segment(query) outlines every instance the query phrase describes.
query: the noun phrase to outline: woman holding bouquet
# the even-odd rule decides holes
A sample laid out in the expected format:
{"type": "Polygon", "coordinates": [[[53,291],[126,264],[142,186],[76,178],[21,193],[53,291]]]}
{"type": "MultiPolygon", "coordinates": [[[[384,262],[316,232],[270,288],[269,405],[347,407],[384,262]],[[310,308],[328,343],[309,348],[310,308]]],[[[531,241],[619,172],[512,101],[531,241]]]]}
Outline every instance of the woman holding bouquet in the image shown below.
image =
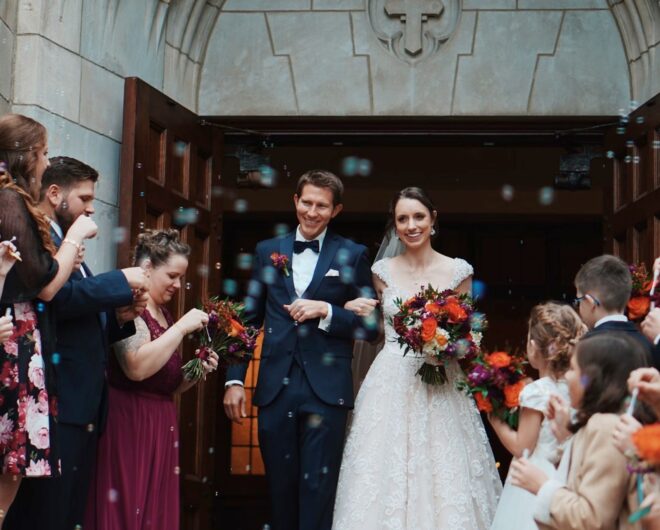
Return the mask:
{"type": "MultiPolygon", "coordinates": [[[[139,530],[146,529],[175,530],[179,528],[178,424],[173,396],[190,388],[200,380],[185,380],[182,374],[182,360],[179,348],[184,337],[208,324],[208,314],[193,308],[175,322],[165,306],[180,288],[188,265],[189,246],[181,242],[177,230],[151,230],[139,235],[135,253],[135,264],[148,270],[149,284],[147,309],[135,320],[136,334],[115,345],[115,355],[111,357],[109,368],[109,409],[106,431],[100,438],[95,486],[91,492],[85,527],[97,530],[139,530]]],[[[218,357],[213,351],[208,359],[202,362],[203,376],[217,368],[218,357]]]]}
{"type": "Polygon", "coordinates": [[[408,299],[420,291],[422,286],[430,285],[437,291],[451,289],[463,294],[471,291],[472,267],[462,259],[448,257],[434,251],[431,244],[437,212],[427,194],[419,188],[406,188],[395,196],[390,209],[392,227],[401,249],[385,253],[395,256],[377,261],[372,268],[385,319],[385,344],[372,365],[357,396],[353,421],[344,452],[339,481],[333,528],[340,530],[361,529],[453,530],[458,529],[473,530],[488,529],[494,516],[501,487],[495,463],[481,419],[473,400],[455,388],[455,381],[461,372],[456,360],[446,364],[446,383],[433,385],[423,382],[418,373],[425,360],[401,347],[390,320],[398,311],[397,299],[408,299]]]}

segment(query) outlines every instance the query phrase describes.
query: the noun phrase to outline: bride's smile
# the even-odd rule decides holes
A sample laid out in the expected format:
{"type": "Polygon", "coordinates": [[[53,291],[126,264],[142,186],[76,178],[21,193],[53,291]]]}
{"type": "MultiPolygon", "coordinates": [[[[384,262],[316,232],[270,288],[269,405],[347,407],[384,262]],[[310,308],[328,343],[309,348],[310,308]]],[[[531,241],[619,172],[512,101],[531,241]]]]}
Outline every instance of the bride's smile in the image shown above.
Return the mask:
{"type": "Polygon", "coordinates": [[[419,200],[408,198],[401,198],[396,205],[395,215],[396,231],[401,241],[408,247],[415,247],[423,245],[427,242],[432,234],[433,224],[435,220],[435,212],[431,212],[419,200]]]}

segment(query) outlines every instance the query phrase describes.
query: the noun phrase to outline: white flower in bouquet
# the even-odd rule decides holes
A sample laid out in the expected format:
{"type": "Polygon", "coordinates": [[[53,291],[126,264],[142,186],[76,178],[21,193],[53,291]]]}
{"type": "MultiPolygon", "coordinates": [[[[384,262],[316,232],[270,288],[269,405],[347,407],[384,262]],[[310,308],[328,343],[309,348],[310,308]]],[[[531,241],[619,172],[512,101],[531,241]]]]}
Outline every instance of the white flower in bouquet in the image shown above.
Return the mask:
{"type": "Polygon", "coordinates": [[[474,331],[472,331],[471,334],[473,343],[478,347],[480,347],[483,336],[482,332],[474,331]]]}

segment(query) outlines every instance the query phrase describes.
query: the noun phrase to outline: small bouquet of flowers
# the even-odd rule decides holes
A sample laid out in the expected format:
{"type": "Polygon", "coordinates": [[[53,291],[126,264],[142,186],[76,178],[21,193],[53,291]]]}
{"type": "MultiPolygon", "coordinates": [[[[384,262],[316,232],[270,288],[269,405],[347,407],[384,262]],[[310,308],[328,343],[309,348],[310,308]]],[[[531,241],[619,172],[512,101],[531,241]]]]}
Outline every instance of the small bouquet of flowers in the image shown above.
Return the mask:
{"type": "Polygon", "coordinates": [[[660,305],[660,293],[656,292],[655,285],[658,279],[657,277],[652,277],[651,273],[647,271],[645,263],[635,264],[629,266],[632,278],[632,287],[631,296],[627,306],[627,310],[628,318],[632,321],[641,321],[648,313],[651,308],[651,304],[660,305]]]}
{"type": "Polygon", "coordinates": [[[527,361],[522,356],[501,351],[490,353],[481,353],[473,360],[470,368],[466,371],[467,375],[466,380],[460,381],[457,385],[459,389],[474,397],[479,411],[495,415],[514,429],[518,426],[519,406],[519,396],[526,383],[525,365],[527,361]]]}
{"type": "Polygon", "coordinates": [[[232,364],[247,361],[251,358],[256,346],[256,340],[259,330],[243,323],[244,305],[227,299],[222,300],[217,297],[213,297],[203,303],[201,309],[209,315],[209,320],[207,326],[198,332],[199,336],[199,347],[195,352],[195,357],[182,367],[184,377],[189,380],[195,380],[202,376],[204,372],[202,362],[207,360],[212,351],[216,351],[222,364],[232,364]]]}
{"type": "Polygon", "coordinates": [[[472,298],[466,294],[460,294],[452,290],[438,291],[428,284],[419,293],[407,300],[396,299],[395,303],[399,310],[391,319],[392,326],[398,335],[398,343],[405,348],[405,354],[412,351],[423,357],[425,361],[417,372],[425,383],[435,385],[444,384],[447,380],[445,365],[452,360],[465,361],[478,353],[482,336],[482,332],[486,325],[483,315],[476,314],[472,298]]]}
{"type": "Polygon", "coordinates": [[[656,473],[660,472],[660,423],[654,423],[642,427],[632,434],[631,438],[635,451],[625,451],[629,460],[627,467],[630,474],[636,474],[637,496],[640,508],[629,516],[629,522],[634,523],[647,516],[651,509],[651,505],[642,506],[646,487],[657,491],[658,486],[656,473]],[[650,477],[648,481],[644,479],[645,475],[650,477]]]}

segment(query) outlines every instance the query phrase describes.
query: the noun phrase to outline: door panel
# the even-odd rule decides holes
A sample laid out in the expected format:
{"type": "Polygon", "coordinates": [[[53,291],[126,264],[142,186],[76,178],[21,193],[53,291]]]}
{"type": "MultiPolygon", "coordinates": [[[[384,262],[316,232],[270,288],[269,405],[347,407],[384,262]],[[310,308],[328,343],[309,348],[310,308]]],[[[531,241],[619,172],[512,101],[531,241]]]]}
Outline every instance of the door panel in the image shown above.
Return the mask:
{"type": "MultiPolygon", "coordinates": [[[[125,97],[120,194],[120,224],[128,229],[129,236],[119,245],[119,262],[122,267],[130,265],[131,252],[137,236],[144,228],[180,228],[182,239],[192,247],[184,286],[169,306],[177,319],[184,311],[198,305],[204,297],[219,294],[220,276],[214,264],[220,261],[220,205],[211,192],[214,182],[219,183],[223,142],[222,134],[216,129],[201,126],[200,118],[137,78],[127,78],[125,84],[125,97]],[[194,214],[192,209],[197,210],[197,222],[185,224],[194,214]]],[[[180,429],[180,465],[179,470],[181,483],[182,529],[199,530],[211,528],[212,503],[215,490],[216,402],[218,398],[218,376],[214,375],[177,398],[180,429]]],[[[183,348],[184,362],[192,357],[194,341],[184,339],[183,348]]]]}

